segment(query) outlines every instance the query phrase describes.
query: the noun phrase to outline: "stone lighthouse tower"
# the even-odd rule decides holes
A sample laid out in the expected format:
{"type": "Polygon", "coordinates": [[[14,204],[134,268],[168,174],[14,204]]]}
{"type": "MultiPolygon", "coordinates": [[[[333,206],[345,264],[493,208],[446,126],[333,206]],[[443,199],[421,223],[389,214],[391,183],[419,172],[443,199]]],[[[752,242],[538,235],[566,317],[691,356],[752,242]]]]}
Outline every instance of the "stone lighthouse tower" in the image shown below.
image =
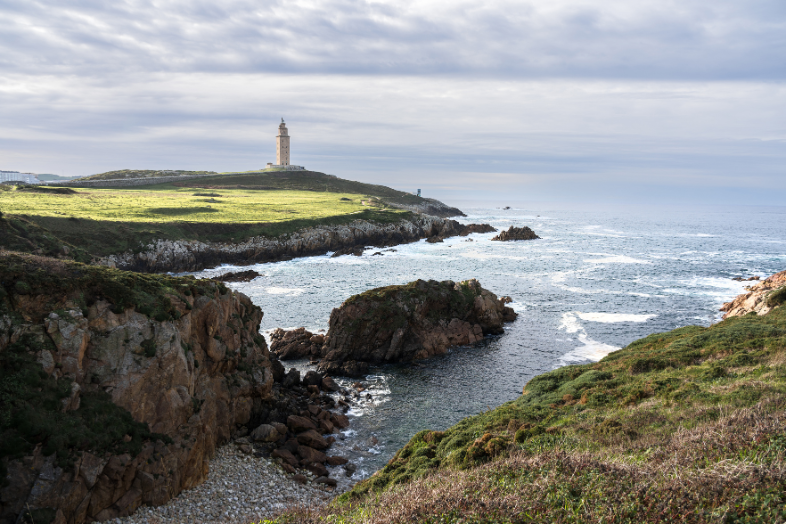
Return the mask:
{"type": "Polygon", "coordinates": [[[290,139],[286,125],[282,117],[279,127],[279,133],[276,138],[277,151],[276,156],[276,164],[279,166],[290,166],[290,139]]]}

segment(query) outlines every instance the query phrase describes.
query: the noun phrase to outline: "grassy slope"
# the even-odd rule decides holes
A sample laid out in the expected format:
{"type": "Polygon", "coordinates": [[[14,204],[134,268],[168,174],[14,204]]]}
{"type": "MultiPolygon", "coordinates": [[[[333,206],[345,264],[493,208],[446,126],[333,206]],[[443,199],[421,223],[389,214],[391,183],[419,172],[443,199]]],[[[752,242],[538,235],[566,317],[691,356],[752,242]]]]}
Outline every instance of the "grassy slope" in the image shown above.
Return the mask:
{"type": "Polygon", "coordinates": [[[145,178],[169,176],[176,176],[215,173],[211,171],[195,171],[173,170],[133,170],[128,169],[124,170],[117,170],[79,178],[79,180],[114,180],[136,178],[145,178]]]}
{"type": "Polygon", "coordinates": [[[495,409],[463,420],[445,432],[421,431],[382,470],[337,499],[330,508],[311,514],[298,513],[282,516],[278,522],[394,522],[473,523],[520,522],[784,522],[786,512],[786,309],[779,307],[766,316],[734,317],[708,328],[691,326],[643,338],[593,364],[564,367],[530,380],[522,396],[495,409]]]}
{"type": "Polygon", "coordinates": [[[55,188],[17,190],[13,187],[0,192],[0,207],[5,219],[0,225],[0,245],[4,248],[51,255],[63,252],[62,245],[68,246],[69,257],[85,261],[91,255],[102,256],[134,249],[155,239],[189,239],[207,241],[241,241],[254,236],[274,237],[319,224],[338,225],[361,219],[383,222],[393,222],[409,216],[408,212],[386,208],[382,205],[360,205],[364,195],[354,193],[273,189],[254,189],[260,185],[248,184],[249,188],[202,189],[198,187],[180,187],[166,184],[131,188],[103,189],[77,188],[67,193],[58,193],[55,188]]]}

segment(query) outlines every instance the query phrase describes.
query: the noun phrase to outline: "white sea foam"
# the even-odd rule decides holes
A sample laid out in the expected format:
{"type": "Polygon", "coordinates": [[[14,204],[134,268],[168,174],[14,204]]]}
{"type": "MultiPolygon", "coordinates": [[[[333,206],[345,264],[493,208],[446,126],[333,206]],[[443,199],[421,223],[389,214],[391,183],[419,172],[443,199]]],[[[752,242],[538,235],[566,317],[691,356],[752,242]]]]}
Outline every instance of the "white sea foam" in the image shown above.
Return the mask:
{"type": "Polygon", "coordinates": [[[652,314],[626,314],[604,313],[586,313],[576,312],[576,315],[581,319],[587,321],[603,323],[609,323],[632,322],[640,323],[656,317],[658,315],[652,314]]]}
{"type": "Polygon", "coordinates": [[[610,263],[623,264],[651,264],[651,262],[630,257],[622,255],[612,255],[601,258],[595,259],[585,259],[584,262],[596,264],[606,264],[610,263]]]}
{"type": "Polygon", "coordinates": [[[269,294],[278,295],[283,295],[290,296],[294,297],[303,294],[305,290],[301,288],[296,288],[276,287],[270,287],[264,288],[264,291],[269,294]]]}
{"type": "Polygon", "coordinates": [[[560,329],[564,329],[566,333],[576,333],[578,340],[582,345],[565,354],[558,359],[557,367],[577,363],[589,361],[598,361],[611,352],[620,348],[594,340],[589,337],[579,321],[581,313],[577,312],[568,312],[563,314],[560,325],[560,329]]]}

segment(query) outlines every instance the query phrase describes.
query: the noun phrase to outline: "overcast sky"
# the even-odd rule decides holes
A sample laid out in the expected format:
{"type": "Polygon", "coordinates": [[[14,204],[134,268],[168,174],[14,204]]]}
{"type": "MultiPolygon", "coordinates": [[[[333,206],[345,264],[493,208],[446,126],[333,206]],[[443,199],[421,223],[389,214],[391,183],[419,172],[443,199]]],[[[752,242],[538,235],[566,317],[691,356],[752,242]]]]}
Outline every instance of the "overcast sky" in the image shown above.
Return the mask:
{"type": "Polygon", "coordinates": [[[275,135],[280,117],[286,118],[292,139],[292,163],[344,177],[410,190],[420,188],[436,198],[509,198],[554,201],[661,201],[711,203],[782,204],[786,201],[786,0],[676,0],[360,1],[350,0],[302,1],[226,0],[196,1],[0,0],[0,169],[83,176],[119,168],[162,169],[251,170],[275,160],[275,135]]]}

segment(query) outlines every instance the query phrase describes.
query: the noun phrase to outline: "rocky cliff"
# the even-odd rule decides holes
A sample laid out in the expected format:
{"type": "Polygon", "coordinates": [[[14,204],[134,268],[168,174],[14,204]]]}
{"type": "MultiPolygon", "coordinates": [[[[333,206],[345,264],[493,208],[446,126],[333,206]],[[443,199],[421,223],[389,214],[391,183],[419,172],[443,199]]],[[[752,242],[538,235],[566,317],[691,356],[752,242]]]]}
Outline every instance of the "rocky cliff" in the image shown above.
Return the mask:
{"type": "Polygon", "coordinates": [[[437,236],[442,238],[459,235],[465,232],[475,232],[473,225],[465,226],[455,221],[427,215],[418,215],[396,223],[382,224],[359,220],[348,225],[332,226],[320,226],[304,229],[296,233],[275,238],[255,237],[243,242],[235,243],[204,242],[192,240],[159,240],[151,243],[137,252],[131,252],[105,257],[100,263],[112,267],[143,272],[195,271],[225,263],[238,264],[248,264],[289,259],[297,257],[319,255],[332,251],[370,245],[381,247],[413,242],[425,238],[437,236]]]}
{"type": "Polygon", "coordinates": [[[37,522],[78,523],[127,515],[141,504],[158,505],[207,478],[208,460],[216,448],[261,411],[274,383],[266,341],[257,333],[263,313],[247,297],[213,281],[143,275],[37,257],[4,253],[0,258],[0,440],[0,472],[4,478],[0,492],[0,522],[14,522],[24,510],[37,522]]]}
{"type": "Polygon", "coordinates": [[[733,316],[741,316],[754,312],[760,315],[765,315],[776,306],[786,301],[786,270],[773,275],[762,281],[747,288],[748,292],[737,296],[734,300],[723,305],[719,310],[725,312],[723,319],[733,316]]]}
{"type": "Polygon", "coordinates": [[[508,297],[499,298],[473,279],[462,283],[427,281],[419,280],[406,285],[379,288],[351,297],[331,313],[328,336],[314,335],[302,329],[286,332],[280,330],[274,333],[272,351],[282,359],[308,357],[314,359],[321,358],[319,369],[327,374],[357,376],[365,373],[370,363],[409,361],[444,354],[450,346],[471,344],[480,340],[486,335],[503,333],[503,322],[516,319],[515,311],[503,305],[509,301],[508,297]]]}

